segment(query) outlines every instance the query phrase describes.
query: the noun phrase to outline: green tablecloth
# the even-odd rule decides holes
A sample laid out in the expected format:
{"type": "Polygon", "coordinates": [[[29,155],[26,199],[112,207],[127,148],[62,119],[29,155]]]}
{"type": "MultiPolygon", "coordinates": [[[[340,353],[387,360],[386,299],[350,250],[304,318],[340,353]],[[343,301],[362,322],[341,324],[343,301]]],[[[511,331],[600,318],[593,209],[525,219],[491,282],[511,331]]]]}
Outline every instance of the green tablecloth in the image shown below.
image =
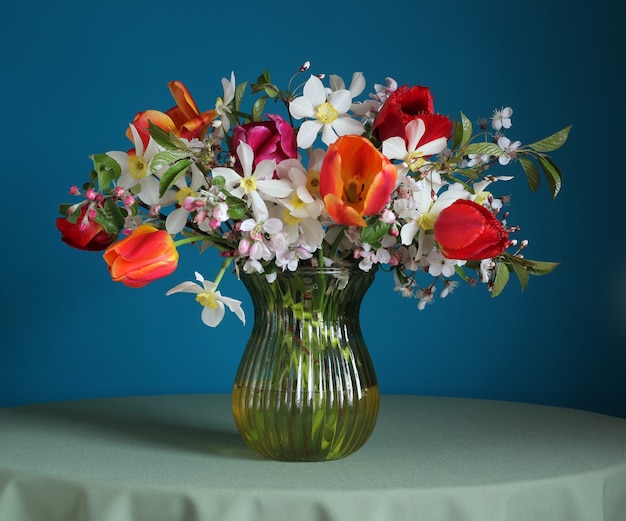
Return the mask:
{"type": "Polygon", "coordinates": [[[312,463],[271,462],[256,455],[242,442],[232,420],[229,395],[176,395],[75,401],[0,409],[0,521],[387,521],[626,521],[626,420],[613,417],[569,409],[498,401],[408,396],[382,396],[380,419],[372,437],[360,451],[340,461],[312,463]]]}

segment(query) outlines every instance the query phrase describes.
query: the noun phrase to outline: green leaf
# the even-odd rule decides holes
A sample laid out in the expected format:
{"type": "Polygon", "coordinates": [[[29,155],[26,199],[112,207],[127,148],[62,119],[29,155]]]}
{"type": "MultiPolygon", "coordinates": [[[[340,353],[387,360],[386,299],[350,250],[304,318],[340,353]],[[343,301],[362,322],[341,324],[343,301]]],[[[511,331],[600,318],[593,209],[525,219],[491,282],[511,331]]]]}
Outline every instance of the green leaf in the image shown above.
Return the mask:
{"type": "Polygon", "coordinates": [[[521,259],[521,262],[532,275],[544,275],[549,273],[556,269],[560,263],[559,262],[539,261],[535,261],[528,259],[521,259]]]}
{"type": "Polygon", "coordinates": [[[455,119],[453,125],[453,135],[452,150],[456,150],[460,147],[463,140],[463,127],[462,123],[455,119]]]}
{"type": "Polygon", "coordinates": [[[164,168],[168,168],[183,159],[188,158],[188,153],[181,151],[167,150],[155,154],[150,161],[148,169],[148,174],[153,174],[164,168]]]}
{"type": "Polygon", "coordinates": [[[161,178],[159,185],[159,197],[163,197],[166,191],[184,174],[186,169],[194,162],[188,159],[184,159],[179,161],[174,164],[165,172],[161,178]]]}
{"type": "Polygon", "coordinates": [[[562,174],[560,170],[550,157],[539,155],[537,158],[542,168],[548,183],[549,184],[553,199],[556,198],[562,187],[562,174]]]}
{"type": "Polygon", "coordinates": [[[504,288],[508,282],[510,277],[509,272],[509,268],[506,264],[502,262],[498,262],[496,266],[496,275],[494,280],[494,284],[492,290],[492,297],[494,298],[501,294],[504,288]]]}
{"type": "Polygon", "coordinates": [[[97,176],[98,185],[101,190],[109,187],[113,181],[119,178],[121,174],[121,167],[114,159],[106,154],[94,154],[92,158],[94,165],[94,170],[97,176]]]}
{"type": "Polygon", "coordinates": [[[228,214],[231,219],[236,220],[242,219],[246,212],[247,208],[245,201],[236,197],[228,195],[225,202],[227,203],[228,207],[228,214]]]}
{"type": "Polygon", "coordinates": [[[525,172],[530,190],[534,192],[537,190],[540,184],[540,174],[538,169],[536,165],[529,158],[525,157],[520,154],[517,158],[525,172]]]}
{"type": "Polygon", "coordinates": [[[236,86],[235,93],[233,101],[233,106],[235,111],[239,111],[243,97],[248,84],[247,81],[236,86]]]}
{"type": "Polygon", "coordinates": [[[252,117],[253,121],[257,122],[263,120],[263,110],[265,105],[268,98],[267,96],[262,96],[256,100],[252,108],[252,117]]]}
{"type": "Polygon", "coordinates": [[[488,142],[481,143],[473,143],[468,145],[464,150],[465,154],[471,154],[486,155],[498,157],[503,155],[504,153],[503,149],[498,146],[497,144],[488,142]]]}
{"type": "Polygon", "coordinates": [[[386,235],[389,229],[389,224],[385,223],[376,217],[373,217],[366,227],[362,228],[361,237],[361,242],[374,246],[378,246],[380,239],[386,235]]]}
{"type": "Polygon", "coordinates": [[[125,218],[120,207],[112,199],[107,199],[102,208],[98,208],[94,221],[102,225],[104,229],[107,233],[118,233],[125,226],[125,218]]]}
{"type": "Polygon", "coordinates": [[[543,139],[529,145],[528,146],[534,150],[541,153],[550,152],[555,150],[561,147],[566,141],[568,137],[571,127],[571,125],[562,130],[543,139]]]}
{"type": "Polygon", "coordinates": [[[460,144],[460,148],[464,146],[468,143],[472,136],[473,129],[471,121],[467,118],[463,112],[461,112],[461,119],[463,132],[462,133],[462,139],[460,144]]]}
{"type": "Polygon", "coordinates": [[[161,128],[155,125],[151,122],[149,122],[149,132],[152,137],[159,145],[167,150],[176,150],[178,147],[172,141],[172,135],[161,128]]]}
{"type": "Polygon", "coordinates": [[[525,266],[520,263],[514,261],[518,257],[511,257],[512,262],[511,263],[513,270],[517,276],[521,286],[523,292],[529,281],[530,275],[528,270],[525,266]]]}

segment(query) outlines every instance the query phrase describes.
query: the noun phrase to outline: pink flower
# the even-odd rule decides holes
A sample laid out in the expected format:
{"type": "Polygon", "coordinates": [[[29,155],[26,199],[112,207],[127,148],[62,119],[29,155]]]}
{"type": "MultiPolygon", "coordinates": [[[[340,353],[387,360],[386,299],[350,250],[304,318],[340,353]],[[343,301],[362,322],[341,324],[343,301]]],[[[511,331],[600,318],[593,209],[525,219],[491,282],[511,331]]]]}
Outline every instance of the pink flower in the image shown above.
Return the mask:
{"type": "MultiPolygon", "coordinates": [[[[231,149],[236,151],[240,142],[244,142],[251,146],[254,153],[254,168],[261,161],[268,159],[274,159],[278,165],[283,159],[297,158],[297,149],[295,132],[289,123],[278,115],[268,114],[269,121],[255,122],[237,126],[233,129],[231,149]]],[[[241,166],[237,157],[234,169],[241,173],[241,166]]]]}

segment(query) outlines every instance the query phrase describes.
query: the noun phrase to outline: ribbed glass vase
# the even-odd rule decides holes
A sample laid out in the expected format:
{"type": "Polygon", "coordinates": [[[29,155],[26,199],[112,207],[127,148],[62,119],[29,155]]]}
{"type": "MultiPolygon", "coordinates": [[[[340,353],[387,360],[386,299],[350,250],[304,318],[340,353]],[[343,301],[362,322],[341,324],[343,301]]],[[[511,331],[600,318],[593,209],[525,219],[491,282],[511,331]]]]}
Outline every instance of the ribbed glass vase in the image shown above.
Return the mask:
{"type": "Polygon", "coordinates": [[[375,426],[379,408],[379,393],[374,368],[362,335],[359,318],[361,301],[374,278],[374,271],[365,272],[357,268],[324,268],[300,267],[294,272],[279,272],[274,283],[268,283],[263,275],[242,273],[242,279],[251,296],[254,307],[254,325],[237,373],[232,396],[233,413],[238,430],[247,444],[263,456],[273,459],[291,461],[314,461],[338,459],[353,453],[365,443],[375,426]]]}

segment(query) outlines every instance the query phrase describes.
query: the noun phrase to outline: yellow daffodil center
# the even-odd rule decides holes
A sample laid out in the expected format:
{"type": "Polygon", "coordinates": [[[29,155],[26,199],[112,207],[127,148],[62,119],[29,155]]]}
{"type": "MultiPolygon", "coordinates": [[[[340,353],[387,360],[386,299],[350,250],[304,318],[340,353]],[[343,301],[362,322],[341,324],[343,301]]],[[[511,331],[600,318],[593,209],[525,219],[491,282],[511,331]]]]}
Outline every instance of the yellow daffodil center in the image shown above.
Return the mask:
{"type": "Polygon", "coordinates": [[[317,118],[321,123],[326,124],[331,124],[337,119],[338,113],[337,111],[330,103],[326,102],[318,106],[317,111],[317,118]]]}
{"type": "Polygon", "coordinates": [[[432,213],[425,213],[423,214],[422,214],[418,221],[418,223],[421,227],[423,229],[427,231],[428,230],[432,230],[434,227],[434,225],[436,218],[432,213]]]}
{"type": "Polygon", "coordinates": [[[215,292],[204,291],[196,295],[196,301],[202,305],[202,306],[207,307],[214,309],[218,307],[215,292]]]}
{"type": "Polygon", "coordinates": [[[297,226],[301,221],[301,219],[290,214],[289,210],[285,209],[283,212],[283,220],[286,225],[291,226],[297,226]]]}
{"type": "Polygon", "coordinates": [[[487,191],[482,191],[484,192],[479,192],[476,196],[474,202],[482,206],[485,201],[491,194],[491,193],[487,191]]]}
{"type": "Polygon", "coordinates": [[[183,187],[185,188],[180,189],[177,194],[177,200],[178,204],[182,206],[184,200],[188,197],[197,195],[191,188],[187,187],[183,187]]]}
{"type": "Polygon", "coordinates": [[[140,179],[144,178],[147,174],[148,169],[147,164],[141,157],[135,156],[129,156],[128,160],[129,172],[131,176],[135,179],[140,179]]]}
{"type": "Polygon", "coordinates": [[[256,182],[254,178],[252,177],[244,177],[241,181],[240,185],[246,194],[248,194],[254,191],[256,191],[256,182]]]}
{"type": "Polygon", "coordinates": [[[300,209],[304,207],[305,207],[306,203],[298,196],[296,192],[294,192],[290,202],[294,209],[300,209]]]}
{"type": "Polygon", "coordinates": [[[409,153],[406,159],[407,164],[411,171],[415,171],[424,165],[426,161],[423,157],[423,153],[420,151],[414,151],[409,153]]]}

